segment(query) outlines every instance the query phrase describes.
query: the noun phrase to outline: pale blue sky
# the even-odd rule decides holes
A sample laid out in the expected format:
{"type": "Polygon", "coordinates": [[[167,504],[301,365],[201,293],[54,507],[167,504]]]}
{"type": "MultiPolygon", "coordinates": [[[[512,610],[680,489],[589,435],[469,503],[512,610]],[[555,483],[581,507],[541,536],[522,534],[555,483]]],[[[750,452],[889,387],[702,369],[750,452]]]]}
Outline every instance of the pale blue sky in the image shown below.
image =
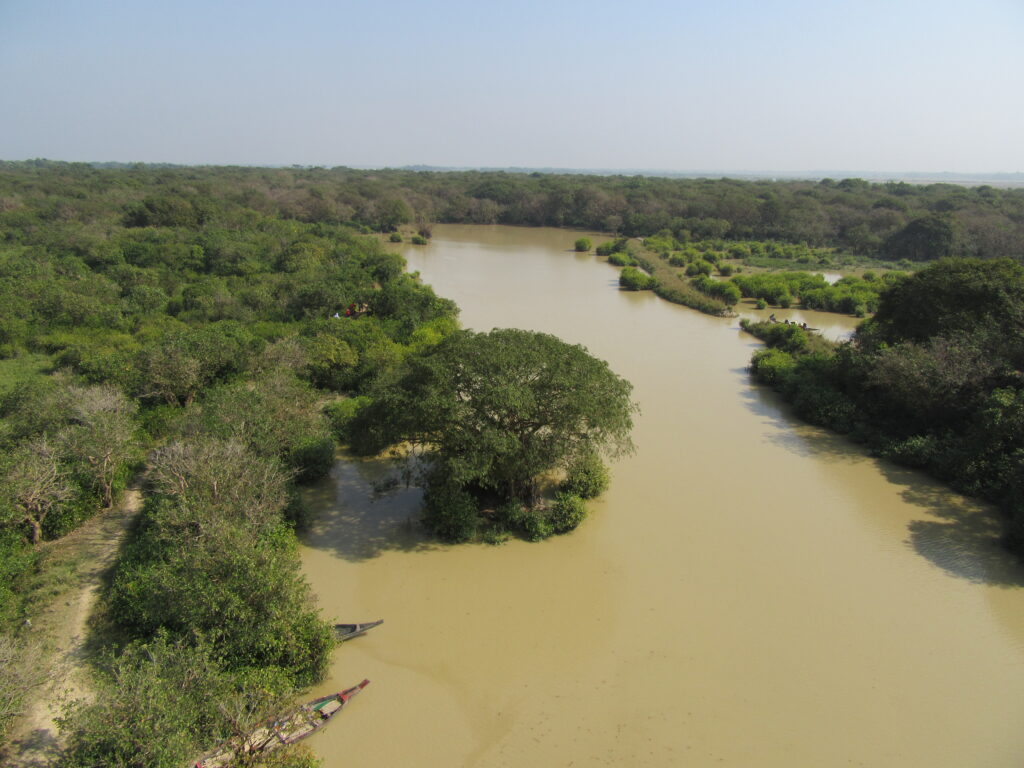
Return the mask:
{"type": "Polygon", "coordinates": [[[224,2],[213,0],[0,0],[0,159],[173,162],[193,164],[432,165],[737,171],[1024,172],[1024,0],[686,0],[469,2],[465,0],[366,2],[313,0],[224,2]]]}

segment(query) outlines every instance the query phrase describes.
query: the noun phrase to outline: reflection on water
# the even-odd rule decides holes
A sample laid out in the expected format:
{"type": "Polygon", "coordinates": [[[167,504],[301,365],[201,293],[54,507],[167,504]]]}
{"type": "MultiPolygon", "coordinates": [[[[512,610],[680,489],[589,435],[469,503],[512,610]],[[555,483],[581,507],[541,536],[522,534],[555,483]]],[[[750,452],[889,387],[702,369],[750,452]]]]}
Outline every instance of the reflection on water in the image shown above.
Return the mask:
{"type": "MultiPolygon", "coordinates": [[[[646,766],[1019,765],[1024,752],[1024,601],[1020,571],[994,544],[995,529],[986,510],[915,474],[872,458],[838,437],[798,423],[774,394],[752,385],[744,367],[757,343],[730,319],[710,318],[652,297],[616,290],[617,271],[594,258],[566,252],[578,233],[555,230],[441,226],[429,247],[403,249],[413,269],[463,308],[463,324],[479,330],[511,326],[546,331],[586,346],[632,382],[642,409],[634,434],[638,452],[613,464],[613,484],[578,532],[542,543],[445,547],[424,538],[416,520],[420,492],[380,482],[389,467],[372,462],[339,462],[332,479],[309,494],[321,514],[303,549],[304,568],[326,615],[343,622],[385,618],[384,626],[338,650],[325,692],[369,676],[374,683],[345,716],[309,741],[330,768],[371,764],[397,766],[641,765],[646,766]]],[[[836,335],[852,331],[856,319],[813,313],[806,322],[836,335]]]]}

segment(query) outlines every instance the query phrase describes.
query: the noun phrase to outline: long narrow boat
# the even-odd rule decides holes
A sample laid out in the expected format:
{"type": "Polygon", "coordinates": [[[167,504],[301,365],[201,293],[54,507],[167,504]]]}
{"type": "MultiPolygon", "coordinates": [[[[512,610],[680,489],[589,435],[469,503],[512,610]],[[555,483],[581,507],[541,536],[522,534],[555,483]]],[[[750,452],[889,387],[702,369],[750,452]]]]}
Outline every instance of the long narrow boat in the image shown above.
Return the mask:
{"type": "Polygon", "coordinates": [[[335,639],[339,642],[343,642],[366,633],[369,630],[383,623],[383,619],[374,622],[351,624],[335,624],[334,629],[335,639]]]}
{"type": "Polygon", "coordinates": [[[293,744],[313,734],[344,709],[352,698],[362,691],[369,683],[367,678],[360,683],[341,692],[314,699],[288,715],[259,728],[249,735],[241,746],[222,747],[195,763],[195,768],[228,768],[238,753],[250,754],[268,751],[283,745],[293,744]]]}

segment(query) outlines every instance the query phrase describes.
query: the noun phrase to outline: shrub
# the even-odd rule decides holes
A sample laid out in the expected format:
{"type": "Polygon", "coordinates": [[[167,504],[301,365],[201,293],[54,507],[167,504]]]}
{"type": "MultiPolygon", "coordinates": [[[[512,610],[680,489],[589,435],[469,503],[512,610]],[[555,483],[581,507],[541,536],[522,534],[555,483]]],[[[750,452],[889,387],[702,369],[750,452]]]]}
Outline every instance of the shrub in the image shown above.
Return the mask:
{"type": "Polygon", "coordinates": [[[334,463],[335,445],[333,439],[325,436],[317,436],[313,435],[290,448],[284,460],[296,472],[295,477],[298,482],[312,482],[327,475],[334,463]]]}
{"type": "Polygon", "coordinates": [[[616,253],[612,253],[608,258],[609,265],[610,264],[623,267],[630,266],[636,266],[638,262],[636,260],[629,252],[618,252],[616,253]]]}
{"type": "Polygon", "coordinates": [[[480,532],[480,537],[483,542],[490,545],[495,546],[507,543],[510,538],[510,534],[505,528],[500,525],[491,525],[486,527],[480,532]]]}
{"type": "Polygon", "coordinates": [[[844,434],[853,430],[857,420],[857,409],[851,400],[833,387],[821,381],[809,381],[798,370],[794,375],[801,378],[800,386],[792,398],[794,409],[799,417],[813,424],[824,426],[844,434]]]}
{"type": "Polygon", "coordinates": [[[529,513],[526,507],[521,502],[515,501],[509,501],[498,506],[495,512],[495,520],[502,526],[510,530],[522,530],[524,526],[524,522],[529,513]]]}
{"type": "Polygon", "coordinates": [[[880,450],[881,455],[892,460],[908,466],[919,468],[928,468],[934,460],[938,452],[938,438],[933,435],[914,435],[904,440],[889,443],[880,450]]]}
{"type": "Polygon", "coordinates": [[[627,251],[628,247],[628,238],[623,237],[602,244],[597,247],[596,252],[599,256],[609,256],[616,253],[627,251]]]}
{"type": "Polygon", "coordinates": [[[562,491],[579,496],[584,499],[595,498],[607,489],[609,482],[609,473],[599,456],[593,453],[587,453],[573,461],[568,468],[567,475],[561,486],[562,491]]]}
{"type": "Polygon", "coordinates": [[[649,275],[633,267],[625,267],[620,274],[619,284],[623,289],[634,291],[647,290],[653,288],[654,279],[649,275]]]}
{"type": "Polygon", "coordinates": [[[574,244],[575,251],[580,252],[589,252],[592,247],[592,241],[588,238],[584,237],[576,240],[574,244]]]}
{"type": "Polygon", "coordinates": [[[401,234],[397,232],[393,232],[389,237],[389,241],[392,243],[399,243],[403,242],[403,238],[401,234]]]}
{"type": "Polygon", "coordinates": [[[578,495],[562,492],[557,495],[553,506],[548,517],[553,532],[558,534],[565,533],[574,529],[580,525],[586,517],[587,513],[585,502],[578,495]]]}
{"type": "Polygon", "coordinates": [[[419,245],[428,245],[428,239],[418,234],[412,236],[410,240],[412,244],[419,245]]]}
{"type": "Polygon", "coordinates": [[[551,522],[545,514],[539,510],[535,509],[531,510],[527,510],[522,521],[522,530],[527,539],[531,541],[539,541],[551,537],[555,532],[551,522]]]}
{"type": "Polygon", "coordinates": [[[325,406],[324,412],[330,424],[332,432],[338,441],[345,442],[349,439],[349,426],[356,417],[359,411],[372,401],[368,396],[359,396],[332,402],[325,406]]]}
{"type": "Polygon", "coordinates": [[[755,352],[751,361],[751,372],[759,382],[778,388],[785,386],[796,366],[796,362],[792,355],[779,349],[769,348],[755,352]]]}
{"type": "Polygon", "coordinates": [[[792,353],[798,353],[807,349],[809,344],[808,334],[798,325],[789,323],[751,322],[745,319],[740,324],[743,329],[762,340],[770,347],[777,348],[792,353]]]}
{"type": "Polygon", "coordinates": [[[472,495],[462,487],[446,478],[435,478],[429,483],[424,496],[424,509],[423,524],[441,539],[453,543],[459,543],[469,541],[475,537],[479,520],[476,501],[472,495]]]}

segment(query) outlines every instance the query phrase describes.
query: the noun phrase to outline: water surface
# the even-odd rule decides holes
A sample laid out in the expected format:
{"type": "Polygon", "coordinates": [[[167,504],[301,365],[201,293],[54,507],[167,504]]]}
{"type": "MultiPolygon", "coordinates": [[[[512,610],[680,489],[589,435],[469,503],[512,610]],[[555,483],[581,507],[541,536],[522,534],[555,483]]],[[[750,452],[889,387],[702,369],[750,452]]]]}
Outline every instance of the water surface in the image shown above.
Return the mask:
{"type": "MultiPolygon", "coordinates": [[[[439,226],[429,247],[404,247],[411,269],[461,307],[463,324],[479,331],[501,326],[541,330],[584,345],[632,382],[642,410],[634,432],[637,453],[614,463],[612,485],[578,532],[541,543],[444,547],[424,539],[416,523],[418,490],[373,491],[389,468],[377,462],[339,462],[331,478],[310,493],[321,517],[303,547],[304,568],[326,614],[344,622],[385,618],[385,624],[338,650],[330,677],[316,694],[372,678],[372,684],[338,722],[309,740],[328,766],[786,766],[1020,766],[1024,757],[1024,576],[994,545],[994,527],[983,509],[914,473],[871,459],[839,438],[796,422],[771,392],[752,385],[744,368],[758,343],[738,329],[737,319],[712,318],[644,294],[617,291],[617,269],[569,250],[580,232],[498,227],[439,226]]],[[[799,312],[797,318],[841,336],[854,328],[855,319],[799,312]]]]}

